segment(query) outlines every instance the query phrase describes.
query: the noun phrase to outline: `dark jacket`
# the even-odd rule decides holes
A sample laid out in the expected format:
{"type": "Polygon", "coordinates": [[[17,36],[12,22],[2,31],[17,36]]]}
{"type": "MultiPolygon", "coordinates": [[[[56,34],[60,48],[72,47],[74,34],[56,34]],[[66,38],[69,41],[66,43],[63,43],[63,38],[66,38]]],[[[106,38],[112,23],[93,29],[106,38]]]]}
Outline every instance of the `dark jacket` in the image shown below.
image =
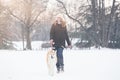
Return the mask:
{"type": "Polygon", "coordinates": [[[68,36],[66,27],[62,27],[62,25],[60,24],[56,24],[56,26],[54,25],[53,24],[50,32],[50,39],[53,39],[54,43],[55,42],[54,46],[60,47],[64,46],[62,47],[65,47],[65,40],[66,40],[68,45],[71,45],[71,43],[68,36]]]}

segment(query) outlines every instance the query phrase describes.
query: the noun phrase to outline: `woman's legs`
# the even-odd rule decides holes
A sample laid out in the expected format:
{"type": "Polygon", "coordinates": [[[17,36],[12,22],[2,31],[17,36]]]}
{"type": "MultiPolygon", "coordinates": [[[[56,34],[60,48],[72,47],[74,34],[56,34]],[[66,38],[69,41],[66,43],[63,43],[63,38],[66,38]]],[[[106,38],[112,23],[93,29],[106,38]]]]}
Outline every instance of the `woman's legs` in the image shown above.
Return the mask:
{"type": "Polygon", "coordinates": [[[64,71],[64,66],[63,53],[63,48],[59,48],[55,49],[57,50],[57,63],[56,66],[59,73],[60,69],[63,71],[64,71]]]}

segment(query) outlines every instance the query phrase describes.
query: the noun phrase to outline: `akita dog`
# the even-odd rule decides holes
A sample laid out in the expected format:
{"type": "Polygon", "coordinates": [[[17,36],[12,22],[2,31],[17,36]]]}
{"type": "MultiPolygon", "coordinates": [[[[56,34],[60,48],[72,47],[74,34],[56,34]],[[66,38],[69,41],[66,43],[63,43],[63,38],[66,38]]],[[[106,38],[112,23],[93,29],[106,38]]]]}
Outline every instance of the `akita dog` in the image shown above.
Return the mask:
{"type": "Polygon", "coordinates": [[[46,62],[47,60],[48,72],[51,77],[52,76],[54,75],[55,66],[57,62],[56,51],[51,49],[50,49],[47,54],[47,56],[46,60],[47,58],[46,62]]]}

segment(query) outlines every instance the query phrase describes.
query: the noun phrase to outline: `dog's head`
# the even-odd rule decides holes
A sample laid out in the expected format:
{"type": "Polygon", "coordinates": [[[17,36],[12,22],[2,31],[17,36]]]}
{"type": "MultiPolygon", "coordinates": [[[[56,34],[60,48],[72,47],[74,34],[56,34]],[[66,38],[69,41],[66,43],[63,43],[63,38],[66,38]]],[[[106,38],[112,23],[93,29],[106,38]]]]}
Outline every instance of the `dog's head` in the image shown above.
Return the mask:
{"type": "Polygon", "coordinates": [[[51,50],[48,51],[48,54],[54,55],[55,53],[56,55],[56,51],[51,49],[51,50]]]}

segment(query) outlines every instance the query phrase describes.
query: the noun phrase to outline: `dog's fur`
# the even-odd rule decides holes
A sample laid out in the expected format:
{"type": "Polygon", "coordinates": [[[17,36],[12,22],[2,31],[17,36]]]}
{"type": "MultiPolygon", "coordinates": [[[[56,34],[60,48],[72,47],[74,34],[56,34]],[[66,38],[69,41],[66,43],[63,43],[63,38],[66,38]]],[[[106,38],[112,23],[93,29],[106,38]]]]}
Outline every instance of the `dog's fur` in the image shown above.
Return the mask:
{"type": "Polygon", "coordinates": [[[57,61],[56,52],[57,51],[55,51],[51,49],[50,49],[47,54],[47,61],[46,59],[49,72],[49,75],[53,76],[54,74],[54,69],[57,61]]]}

